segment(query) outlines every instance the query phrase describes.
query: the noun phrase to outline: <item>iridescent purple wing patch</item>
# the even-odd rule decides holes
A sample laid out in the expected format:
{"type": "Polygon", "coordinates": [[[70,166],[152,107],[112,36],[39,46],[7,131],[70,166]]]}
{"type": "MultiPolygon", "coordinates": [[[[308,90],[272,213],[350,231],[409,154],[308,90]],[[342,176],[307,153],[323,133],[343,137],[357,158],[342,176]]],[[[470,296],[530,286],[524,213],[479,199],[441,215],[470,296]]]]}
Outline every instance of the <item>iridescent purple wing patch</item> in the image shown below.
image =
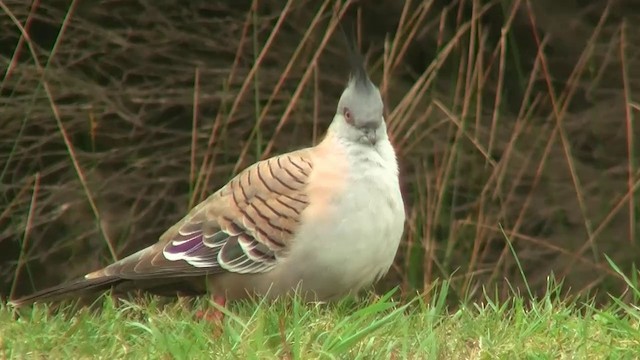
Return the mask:
{"type": "Polygon", "coordinates": [[[202,231],[196,231],[189,234],[178,233],[177,239],[168,243],[163,250],[163,254],[166,259],[172,261],[184,260],[189,264],[195,267],[202,268],[220,268],[217,259],[221,246],[226,242],[228,235],[221,231],[214,234],[210,237],[204,237],[202,231]]]}
{"type": "Polygon", "coordinates": [[[269,271],[276,265],[276,257],[273,251],[244,232],[238,234],[230,235],[223,231],[219,231],[209,236],[204,236],[201,230],[186,233],[178,232],[176,239],[169,242],[163,250],[163,254],[166,259],[172,261],[182,260],[197,268],[223,268],[228,271],[239,273],[255,273],[269,271]]]}

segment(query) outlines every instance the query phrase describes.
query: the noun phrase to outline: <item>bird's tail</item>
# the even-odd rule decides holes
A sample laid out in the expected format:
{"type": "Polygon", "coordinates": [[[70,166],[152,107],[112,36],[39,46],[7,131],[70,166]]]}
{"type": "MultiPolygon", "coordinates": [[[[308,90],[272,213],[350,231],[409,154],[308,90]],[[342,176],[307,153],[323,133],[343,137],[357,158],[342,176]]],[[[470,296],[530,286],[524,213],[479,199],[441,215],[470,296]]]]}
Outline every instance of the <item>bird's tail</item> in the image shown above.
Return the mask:
{"type": "Polygon", "coordinates": [[[9,301],[9,305],[15,307],[19,307],[36,302],[46,302],[60,300],[72,294],[90,292],[96,292],[108,289],[121,281],[121,278],[113,276],[103,276],[105,277],[89,278],[81,278],[59,285],[47,288],[23,297],[9,301]]]}

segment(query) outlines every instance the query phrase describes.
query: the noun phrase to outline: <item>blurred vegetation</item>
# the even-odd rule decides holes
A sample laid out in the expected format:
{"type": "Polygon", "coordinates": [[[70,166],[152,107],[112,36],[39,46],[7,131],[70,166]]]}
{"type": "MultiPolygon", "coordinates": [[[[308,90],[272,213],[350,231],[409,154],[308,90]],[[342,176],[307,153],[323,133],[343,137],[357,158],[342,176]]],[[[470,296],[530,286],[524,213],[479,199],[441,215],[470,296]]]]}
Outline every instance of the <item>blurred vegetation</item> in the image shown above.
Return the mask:
{"type": "Polygon", "coordinates": [[[508,241],[513,247],[533,293],[544,293],[549,275],[559,277],[571,294],[624,293],[625,284],[603,259],[606,253],[628,273],[638,259],[640,175],[637,159],[640,127],[633,122],[640,108],[636,95],[640,89],[640,36],[632,26],[640,21],[640,13],[631,1],[469,0],[358,2],[350,6],[338,1],[105,1],[99,2],[2,0],[0,6],[0,190],[0,295],[21,294],[84,274],[151,243],[194,204],[228,181],[233,174],[260,158],[317,143],[331,120],[347,75],[341,39],[333,34],[337,17],[345,15],[357,19],[361,44],[367,55],[369,67],[386,100],[389,131],[398,152],[408,221],[395,266],[380,287],[387,288],[400,284],[406,293],[427,289],[438,278],[450,279],[454,296],[480,299],[483,285],[503,298],[524,284],[508,241]]]}

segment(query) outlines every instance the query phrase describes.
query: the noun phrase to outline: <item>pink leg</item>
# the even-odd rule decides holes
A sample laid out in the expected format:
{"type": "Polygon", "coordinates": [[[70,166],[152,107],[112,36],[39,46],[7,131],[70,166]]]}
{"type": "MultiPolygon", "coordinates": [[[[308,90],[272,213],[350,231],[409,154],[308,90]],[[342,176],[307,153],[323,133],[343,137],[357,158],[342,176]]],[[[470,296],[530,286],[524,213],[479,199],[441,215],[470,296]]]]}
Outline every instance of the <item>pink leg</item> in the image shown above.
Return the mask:
{"type": "MultiPolygon", "coordinates": [[[[201,310],[196,313],[196,318],[200,320],[204,320],[209,321],[218,325],[221,325],[224,318],[224,313],[216,308],[210,308],[203,311],[201,310]]],[[[225,307],[226,303],[226,297],[218,295],[214,295],[212,298],[213,302],[221,307],[225,307]]]]}

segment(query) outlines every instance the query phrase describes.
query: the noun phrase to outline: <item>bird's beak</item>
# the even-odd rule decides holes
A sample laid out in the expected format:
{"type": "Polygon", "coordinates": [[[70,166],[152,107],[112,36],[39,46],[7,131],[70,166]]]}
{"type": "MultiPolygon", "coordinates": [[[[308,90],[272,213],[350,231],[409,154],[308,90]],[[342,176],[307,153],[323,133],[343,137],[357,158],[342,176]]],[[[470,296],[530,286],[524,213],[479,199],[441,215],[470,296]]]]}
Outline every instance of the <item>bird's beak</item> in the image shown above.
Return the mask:
{"type": "Polygon", "coordinates": [[[375,145],[377,141],[377,133],[375,129],[368,129],[364,131],[364,135],[371,145],[375,145]]]}

